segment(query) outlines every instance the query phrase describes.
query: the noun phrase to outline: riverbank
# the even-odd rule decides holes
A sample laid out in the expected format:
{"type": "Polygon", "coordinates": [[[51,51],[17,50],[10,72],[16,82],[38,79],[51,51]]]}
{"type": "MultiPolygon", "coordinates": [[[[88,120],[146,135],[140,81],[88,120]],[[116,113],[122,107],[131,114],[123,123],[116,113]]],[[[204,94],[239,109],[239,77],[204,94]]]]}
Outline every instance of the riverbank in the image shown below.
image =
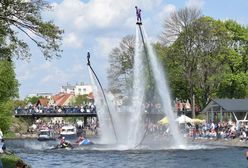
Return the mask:
{"type": "MultiPolygon", "coordinates": [[[[191,144],[209,145],[222,146],[228,146],[239,147],[243,147],[248,148],[248,139],[246,142],[245,140],[241,141],[241,140],[237,138],[235,139],[215,139],[217,138],[209,139],[198,138],[196,139],[190,138],[186,141],[191,144]]],[[[23,134],[15,133],[14,136],[11,136],[5,138],[7,139],[37,139],[37,133],[25,133],[23,134]]],[[[95,136],[89,133],[88,133],[86,137],[91,138],[95,136]]]]}
{"type": "Polygon", "coordinates": [[[239,147],[248,148],[248,141],[242,140],[242,141],[238,139],[191,139],[188,141],[194,144],[207,145],[223,146],[232,147],[239,147]]]}
{"type": "Polygon", "coordinates": [[[11,154],[7,153],[9,154],[2,153],[4,154],[0,154],[0,160],[2,161],[3,167],[4,168],[12,168],[16,167],[16,163],[19,159],[20,160],[28,166],[25,168],[31,168],[31,166],[26,164],[21,158],[14,154],[11,154]]]}

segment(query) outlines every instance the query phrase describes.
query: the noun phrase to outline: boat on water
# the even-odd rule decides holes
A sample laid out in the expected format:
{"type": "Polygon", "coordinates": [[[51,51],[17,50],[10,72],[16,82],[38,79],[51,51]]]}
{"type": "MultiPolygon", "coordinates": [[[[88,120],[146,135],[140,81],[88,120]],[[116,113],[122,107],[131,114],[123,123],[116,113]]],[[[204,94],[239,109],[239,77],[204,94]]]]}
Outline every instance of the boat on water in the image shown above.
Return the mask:
{"type": "Polygon", "coordinates": [[[77,130],[75,126],[71,125],[66,125],[62,127],[61,130],[60,134],[59,139],[63,137],[66,137],[64,138],[68,141],[73,141],[77,139],[77,130]]]}
{"type": "MultiPolygon", "coordinates": [[[[75,141],[77,138],[78,140],[77,131],[77,130],[75,126],[71,125],[66,125],[61,128],[61,130],[59,138],[61,141],[65,141],[64,142],[57,145],[51,148],[54,149],[72,149],[76,147],[88,145],[95,144],[89,140],[90,139],[84,138],[80,140],[75,141]]],[[[82,137],[82,135],[79,136],[82,137]]]]}
{"type": "Polygon", "coordinates": [[[80,146],[86,145],[90,145],[95,144],[93,142],[88,139],[85,139],[81,141],[77,144],[80,146]]]}
{"type": "Polygon", "coordinates": [[[43,141],[56,140],[55,131],[52,129],[44,129],[40,130],[38,134],[38,138],[36,138],[40,141],[43,141]]]}
{"type": "Polygon", "coordinates": [[[71,143],[67,142],[66,141],[63,145],[61,144],[56,145],[51,147],[50,150],[60,149],[64,149],[69,150],[73,149],[74,147],[71,143]]]}

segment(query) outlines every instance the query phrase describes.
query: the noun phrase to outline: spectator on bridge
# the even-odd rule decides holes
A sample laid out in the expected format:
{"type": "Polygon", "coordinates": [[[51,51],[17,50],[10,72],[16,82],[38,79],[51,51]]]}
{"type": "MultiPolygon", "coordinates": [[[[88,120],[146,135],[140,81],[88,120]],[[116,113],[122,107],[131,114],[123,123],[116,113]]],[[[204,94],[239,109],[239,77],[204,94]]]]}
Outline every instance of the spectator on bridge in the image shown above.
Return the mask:
{"type": "Polygon", "coordinates": [[[93,103],[90,107],[91,114],[92,113],[96,113],[96,107],[93,103]]]}

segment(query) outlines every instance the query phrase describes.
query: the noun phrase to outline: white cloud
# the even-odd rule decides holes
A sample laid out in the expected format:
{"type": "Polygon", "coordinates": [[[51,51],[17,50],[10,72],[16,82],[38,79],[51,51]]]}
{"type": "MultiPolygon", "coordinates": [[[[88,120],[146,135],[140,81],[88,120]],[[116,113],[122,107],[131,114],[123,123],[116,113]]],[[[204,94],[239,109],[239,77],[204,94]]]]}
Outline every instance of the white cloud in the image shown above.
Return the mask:
{"type": "Polygon", "coordinates": [[[52,4],[53,8],[52,14],[55,15],[56,19],[57,19],[63,22],[69,21],[69,22],[83,11],[84,7],[84,3],[79,0],[65,0],[60,3],[61,4],[55,3],[52,4]]]}
{"type": "Polygon", "coordinates": [[[53,3],[54,9],[52,13],[53,17],[67,27],[71,27],[73,29],[81,30],[85,30],[101,28],[107,28],[111,27],[116,26],[125,22],[131,17],[135,17],[135,10],[134,6],[137,5],[146,11],[150,11],[161,4],[162,0],[137,0],[136,2],[132,1],[112,0],[92,0],[87,2],[83,2],[79,0],[65,0],[60,3],[53,3]]]}
{"type": "Polygon", "coordinates": [[[187,0],[186,2],[186,6],[189,7],[194,7],[202,9],[205,3],[205,0],[187,0]]]}
{"type": "Polygon", "coordinates": [[[166,5],[165,5],[161,12],[157,15],[159,15],[159,19],[162,20],[164,20],[165,17],[169,15],[171,15],[169,14],[175,11],[176,11],[176,6],[172,4],[168,4],[166,5]]]}
{"type": "Polygon", "coordinates": [[[120,41],[120,39],[118,38],[101,37],[97,38],[96,40],[98,44],[99,48],[101,48],[101,51],[102,55],[106,55],[105,56],[109,55],[109,54],[113,48],[118,46],[120,41]]]}
{"type": "Polygon", "coordinates": [[[42,64],[39,65],[41,66],[37,67],[41,70],[45,70],[51,68],[53,66],[52,62],[47,61],[42,64]]]}
{"type": "Polygon", "coordinates": [[[119,7],[124,7],[127,1],[121,2],[119,1],[117,2],[113,0],[104,0],[106,1],[98,0],[93,0],[86,3],[83,2],[79,0],[64,0],[62,3],[54,5],[54,14],[56,18],[64,24],[69,22],[69,26],[75,26],[75,28],[82,30],[92,28],[90,27],[103,28],[110,26],[113,23],[120,17],[121,13],[121,8],[119,7]]]}
{"type": "Polygon", "coordinates": [[[73,65],[69,71],[71,71],[71,72],[80,74],[83,73],[83,65],[79,63],[80,64],[73,65]]]}
{"type": "Polygon", "coordinates": [[[41,80],[41,83],[45,84],[61,82],[62,81],[67,81],[69,80],[71,75],[62,70],[57,67],[53,67],[55,68],[50,69],[50,73],[45,73],[48,75],[46,75],[42,78],[41,78],[40,82],[41,80]]]}
{"type": "Polygon", "coordinates": [[[22,81],[30,79],[34,77],[33,73],[30,72],[32,71],[26,71],[22,72],[18,74],[17,73],[18,79],[18,80],[22,81]]]}
{"type": "Polygon", "coordinates": [[[72,32],[68,34],[64,37],[64,45],[67,47],[75,48],[79,48],[82,47],[82,43],[81,39],[79,39],[77,35],[74,33],[72,32]]]}

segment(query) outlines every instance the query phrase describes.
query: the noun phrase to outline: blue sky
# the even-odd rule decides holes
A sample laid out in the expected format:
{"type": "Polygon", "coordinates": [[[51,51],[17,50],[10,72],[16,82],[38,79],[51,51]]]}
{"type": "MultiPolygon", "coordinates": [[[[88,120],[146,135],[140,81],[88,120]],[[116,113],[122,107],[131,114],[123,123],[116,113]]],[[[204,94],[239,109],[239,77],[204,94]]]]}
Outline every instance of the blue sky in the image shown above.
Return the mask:
{"type": "Polygon", "coordinates": [[[216,19],[233,19],[244,25],[248,25],[248,14],[247,10],[248,4],[248,0],[80,0],[50,0],[49,2],[54,6],[53,11],[49,11],[44,12],[44,17],[48,20],[52,20],[64,30],[62,50],[63,49],[62,58],[50,61],[46,61],[39,50],[30,40],[25,38],[24,35],[20,34],[30,45],[32,56],[29,62],[25,61],[15,61],[16,71],[17,78],[20,84],[20,98],[25,98],[28,94],[44,92],[57,93],[60,91],[60,86],[67,84],[67,83],[74,84],[81,82],[88,84],[90,83],[86,61],[86,54],[89,49],[91,55],[91,61],[92,65],[104,87],[107,86],[106,72],[108,67],[108,56],[111,50],[116,47],[124,36],[135,33],[135,5],[139,6],[142,10],[142,14],[143,24],[148,34],[153,41],[157,40],[162,31],[162,24],[164,19],[169,16],[170,12],[188,6],[196,6],[202,9],[204,15],[210,16],[216,19]]]}

